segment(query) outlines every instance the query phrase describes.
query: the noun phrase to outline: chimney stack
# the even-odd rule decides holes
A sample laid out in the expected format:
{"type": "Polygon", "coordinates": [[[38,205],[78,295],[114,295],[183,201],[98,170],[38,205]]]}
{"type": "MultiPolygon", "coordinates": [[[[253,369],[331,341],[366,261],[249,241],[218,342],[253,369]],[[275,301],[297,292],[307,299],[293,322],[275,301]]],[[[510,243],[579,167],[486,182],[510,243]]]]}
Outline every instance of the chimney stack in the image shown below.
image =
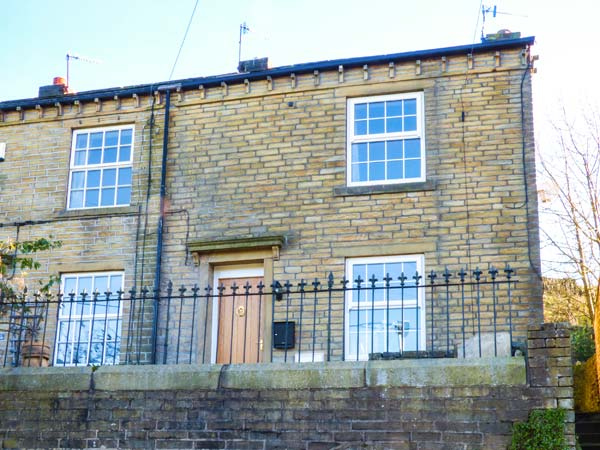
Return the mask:
{"type": "Polygon", "coordinates": [[[256,72],[268,70],[268,58],[267,57],[263,58],[256,58],[249,60],[239,61],[238,72],[243,73],[252,72],[256,72]]]}
{"type": "Polygon", "coordinates": [[[68,87],[64,78],[62,77],[53,77],[53,85],[40,86],[38,97],[50,97],[61,96],[69,92],[68,87]]]}

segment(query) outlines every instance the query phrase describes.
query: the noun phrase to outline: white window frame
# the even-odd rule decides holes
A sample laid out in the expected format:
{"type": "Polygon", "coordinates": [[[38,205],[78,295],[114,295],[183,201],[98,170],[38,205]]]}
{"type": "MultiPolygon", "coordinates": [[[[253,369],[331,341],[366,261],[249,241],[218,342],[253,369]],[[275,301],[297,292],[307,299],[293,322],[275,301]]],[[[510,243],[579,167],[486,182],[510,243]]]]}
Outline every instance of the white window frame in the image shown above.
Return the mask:
{"type": "Polygon", "coordinates": [[[53,365],[62,366],[84,366],[90,364],[90,351],[93,344],[91,336],[96,327],[94,320],[102,327],[101,332],[103,336],[102,343],[102,355],[101,360],[104,365],[119,364],[122,341],[123,311],[123,301],[118,301],[118,295],[115,291],[111,293],[109,308],[102,308],[108,304],[102,300],[103,292],[98,297],[98,301],[94,307],[93,292],[86,292],[87,296],[82,306],[79,286],[81,278],[92,277],[92,291],[95,291],[96,279],[100,277],[121,277],[120,290],[124,288],[124,271],[107,271],[100,272],[65,273],[61,275],[61,290],[63,297],[57,313],[57,323],[53,365]],[[85,361],[74,361],[74,344],[88,343],[85,352],[85,361]],[[69,300],[71,292],[65,292],[66,279],[74,279],[77,287],[73,290],[75,294],[74,301],[69,300]],[[108,339],[108,334],[105,327],[116,320],[116,334],[114,339],[108,339]],[[110,341],[115,343],[115,355],[107,356],[107,345],[110,341]],[[83,327],[77,327],[76,322],[82,323],[87,322],[87,336],[82,334],[83,327]],[[63,360],[59,361],[61,346],[65,346],[65,353],[68,357],[63,360]],[[61,327],[64,322],[66,338],[61,340],[61,327]],[[119,308],[114,312],[115,302],[119,308]]]}
{"type": "MultiPolygon", "coordinates": [[[[131,198],[133,190],[133,159],[135,140],[135,128],[133,124],[126,125],[105,127],[89,128],[73,130],[67,195],[67,210],[75,210],[105,208],[111,208],[129,206],[131,203],[131,198]],[[117,156],[115,162],[104,162],[88,164],[88,160],[83,164],[77,164],[77,156],[76,158],[78,136],[101,132],[103,133],[103,141],[101,149],[101,157],[103,157],[106,146],[105,141],[106,133],[113,131],[122,131],[124,130],[131,130],[131,143],[123,145],[117,144],[117,156]],[[130,192],[128,203],[118,203],[118,194],[117,192],[119,187],[118,174],[121,169],[129,169],[132,171],[130,185],[120,184],[121,188],[129,186],[130,192]],[[114,189],[113,200],[112,204],[106,205],[102,205],[102,188],[103,178],[107,170],[116,169],[115,179],[115,183],[110,185],[105,186],[105,189],[114,189]],[[101,171],[100,182],[100,186],[96,189],[91,189],[87,184],[89,173],[97,170],[101,171]],[[98,190],[98,200],[97,205],[86,206],[86,198],[89,192],[98,190]],[[74,174],[84,172],[83,188],[74,189],[73,184],[74,174]],[[77,191],[82,192],[83,197],[81,206],[73,206],[72,201],[72,195],[73,191],[77,191]],[[119,161],[119,153],[122,146],[130,146],[129,160],[119,161]]],[[[88,136],[88,145],[85,149],[89,149],[89,140],[88,136]]],[[[85,155],[88,156],[89,150],[88,150],[85,155]]]]}
{"type": "MultiPolygon", "coordinates": [[[[414,341],[418,341],[418,351],[426,350],[426,307],[424,269],[424,254],[404,255],[351,258],[346,259],[346,277],[349,281],[348,287],[355,288],[356,284],[353,279],[353,266],[361,264],[400,263],[416,263],[416,271],[423,277],[419,281],[419,286],[416,293],[417,300],[404,299],[403,301],[399,298],[401,289],[390,289],[390,297],[389,306],[390,310],[401,308],[407,309],[419,307],[418,319],[419,323],[418,327],[419,331],[418,340],[416,336],[414,341]]],[[[359,307],[358,303],[353,300],[353,290],[349,289],[346,293],[345,304],[344,345],[345,351],[344,360],[367,360],[370,352],[370,342],[367,335],[367,351],[359,351],[358,358],[356,352],[352,352],[352,345],[357,343],[351,341],[351,329],[350,325],[351,311],[359,307]]],[[[361,297],[360,311],[371,310],[371,302],[368,297],[371,284],[369,280],[363,280],[361,287],[362,295],[368,298],[361,297]]],[[[373,310],[385,310],[388,306],[387,300],[374,302],[373,310]]],[[[400,352],[417,350],[416,348],[405,348],[402,339],[400,345],[400,352]]],[[[378,280],[377,285],[385,285],[385,280],[378,280]]],[[[375,354],[386,350],[374,348],[375,354]]],[[[382,323],[386,326],[389,328],[389,324],[382,323]]],[[[412,332],[408,328],[407,333],[412,332]]],[[[397,277],[394,282],[398,283],[397,277]]]]}
{"type": "MultiPolygon", "coordinates": [[[[347,186],[361,186],[391,184],[401,184],[417,182],[422,182],[426,180],[426,155],[425,134],[424,105],[424,96],[423,92],[411,92],[398,94],[351,98],[347,99],[347,161],[346,165],[347,181],[347,186]],[[420,139],[420,176],[409,178],[386,178],[382,180],[364,181],[352,181],[352,175],[353,166],[352,155],[352,148],[353,144],[412,139],[416,139],[420,139]],[[381,102],[399,100],[406,100],[409,99],[416,99],[416,131],[387,132],[361,135],[355,135],[355,104],[381,102]]],[[[388,163],[387,157],[383,161],[388,163]]]]}

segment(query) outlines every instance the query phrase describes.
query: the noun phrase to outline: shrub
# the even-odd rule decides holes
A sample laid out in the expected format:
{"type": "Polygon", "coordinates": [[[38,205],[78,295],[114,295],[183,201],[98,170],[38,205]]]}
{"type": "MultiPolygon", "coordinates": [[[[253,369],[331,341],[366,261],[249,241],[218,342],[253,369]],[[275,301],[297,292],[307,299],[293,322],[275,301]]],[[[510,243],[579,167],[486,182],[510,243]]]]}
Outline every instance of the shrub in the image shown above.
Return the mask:
{"type": "Polygon", "coordinates": [[[564,423],[566,416],[565,410],[561,408],[551,409],[535,410],[531,411],[526,422],[516,423],[513,427],[513,431],[512,440],[508,450],[563,450],[571,448],[566,443],[564,431],[564,423]]]}
{"type": "Polygon", "coordinates": [[[571,334],[572,352],[574,360],[583,362],[588,360],[595,352],[595,346],[593,328],[589,326],[586,325],[580,326],[573,327],[571,334]]]}
{"type": "Polygon", "coordinates": [[[574,395],[575,411],[585,413],[600,412],[600,398],[596,368],[596,355],[594,355],[583,364],[577,363],[574,368],[574,395]]]}

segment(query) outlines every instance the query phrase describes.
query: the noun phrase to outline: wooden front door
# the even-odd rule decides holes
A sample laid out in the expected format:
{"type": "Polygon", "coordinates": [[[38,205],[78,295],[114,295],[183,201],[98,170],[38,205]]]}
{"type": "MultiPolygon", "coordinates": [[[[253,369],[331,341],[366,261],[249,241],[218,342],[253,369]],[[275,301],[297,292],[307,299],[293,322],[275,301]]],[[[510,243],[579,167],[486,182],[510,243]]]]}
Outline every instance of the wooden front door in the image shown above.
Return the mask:
{"type": "Polygon", "coordinates": [[[265,299],[265,295],[259,295],[257,287],[263,280],[263,276],[251,276],[253,277],[218,278],[218,285],[222,284],[225,288],[218,298],[218,317],[217,350],[216,362],[222,364],[249,363],[259,363],[262,359],[264,335],[263,314],[265,299]],[[244,288],[247,282],[252,287],[247,294],[244,288]],[[231,288],[235,284],[239,288],[234,292],[231,288]]]}

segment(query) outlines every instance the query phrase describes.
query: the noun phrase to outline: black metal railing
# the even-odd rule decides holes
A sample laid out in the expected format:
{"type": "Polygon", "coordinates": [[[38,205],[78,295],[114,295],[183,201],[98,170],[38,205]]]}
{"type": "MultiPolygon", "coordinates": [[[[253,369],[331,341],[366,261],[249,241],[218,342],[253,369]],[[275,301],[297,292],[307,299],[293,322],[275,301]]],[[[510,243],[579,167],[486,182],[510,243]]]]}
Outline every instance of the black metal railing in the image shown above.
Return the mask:
{"type": "Polygon", "coordinates": [[[0,331],[0,360],[3,366],[51,365],[58,366],[118,364],[155,364],[294,362],[406,358],[501,356],[513,354],[519,340],[523,340],[527,323],[523,313],[528,308],[526,294],[515,295],[517,281],[509,265],[500,271],[492,267],[486,271],[431,272],[426,275],[417,273],[364,280],[335,279],[332,273],[324,280],[275,282],[270,286],[249,284],[199,288],[174,287],[171,282],[162,293],[145,289],[115,292],[70,294],[22,295],[19,302],[1,298],[0,331]]]}

